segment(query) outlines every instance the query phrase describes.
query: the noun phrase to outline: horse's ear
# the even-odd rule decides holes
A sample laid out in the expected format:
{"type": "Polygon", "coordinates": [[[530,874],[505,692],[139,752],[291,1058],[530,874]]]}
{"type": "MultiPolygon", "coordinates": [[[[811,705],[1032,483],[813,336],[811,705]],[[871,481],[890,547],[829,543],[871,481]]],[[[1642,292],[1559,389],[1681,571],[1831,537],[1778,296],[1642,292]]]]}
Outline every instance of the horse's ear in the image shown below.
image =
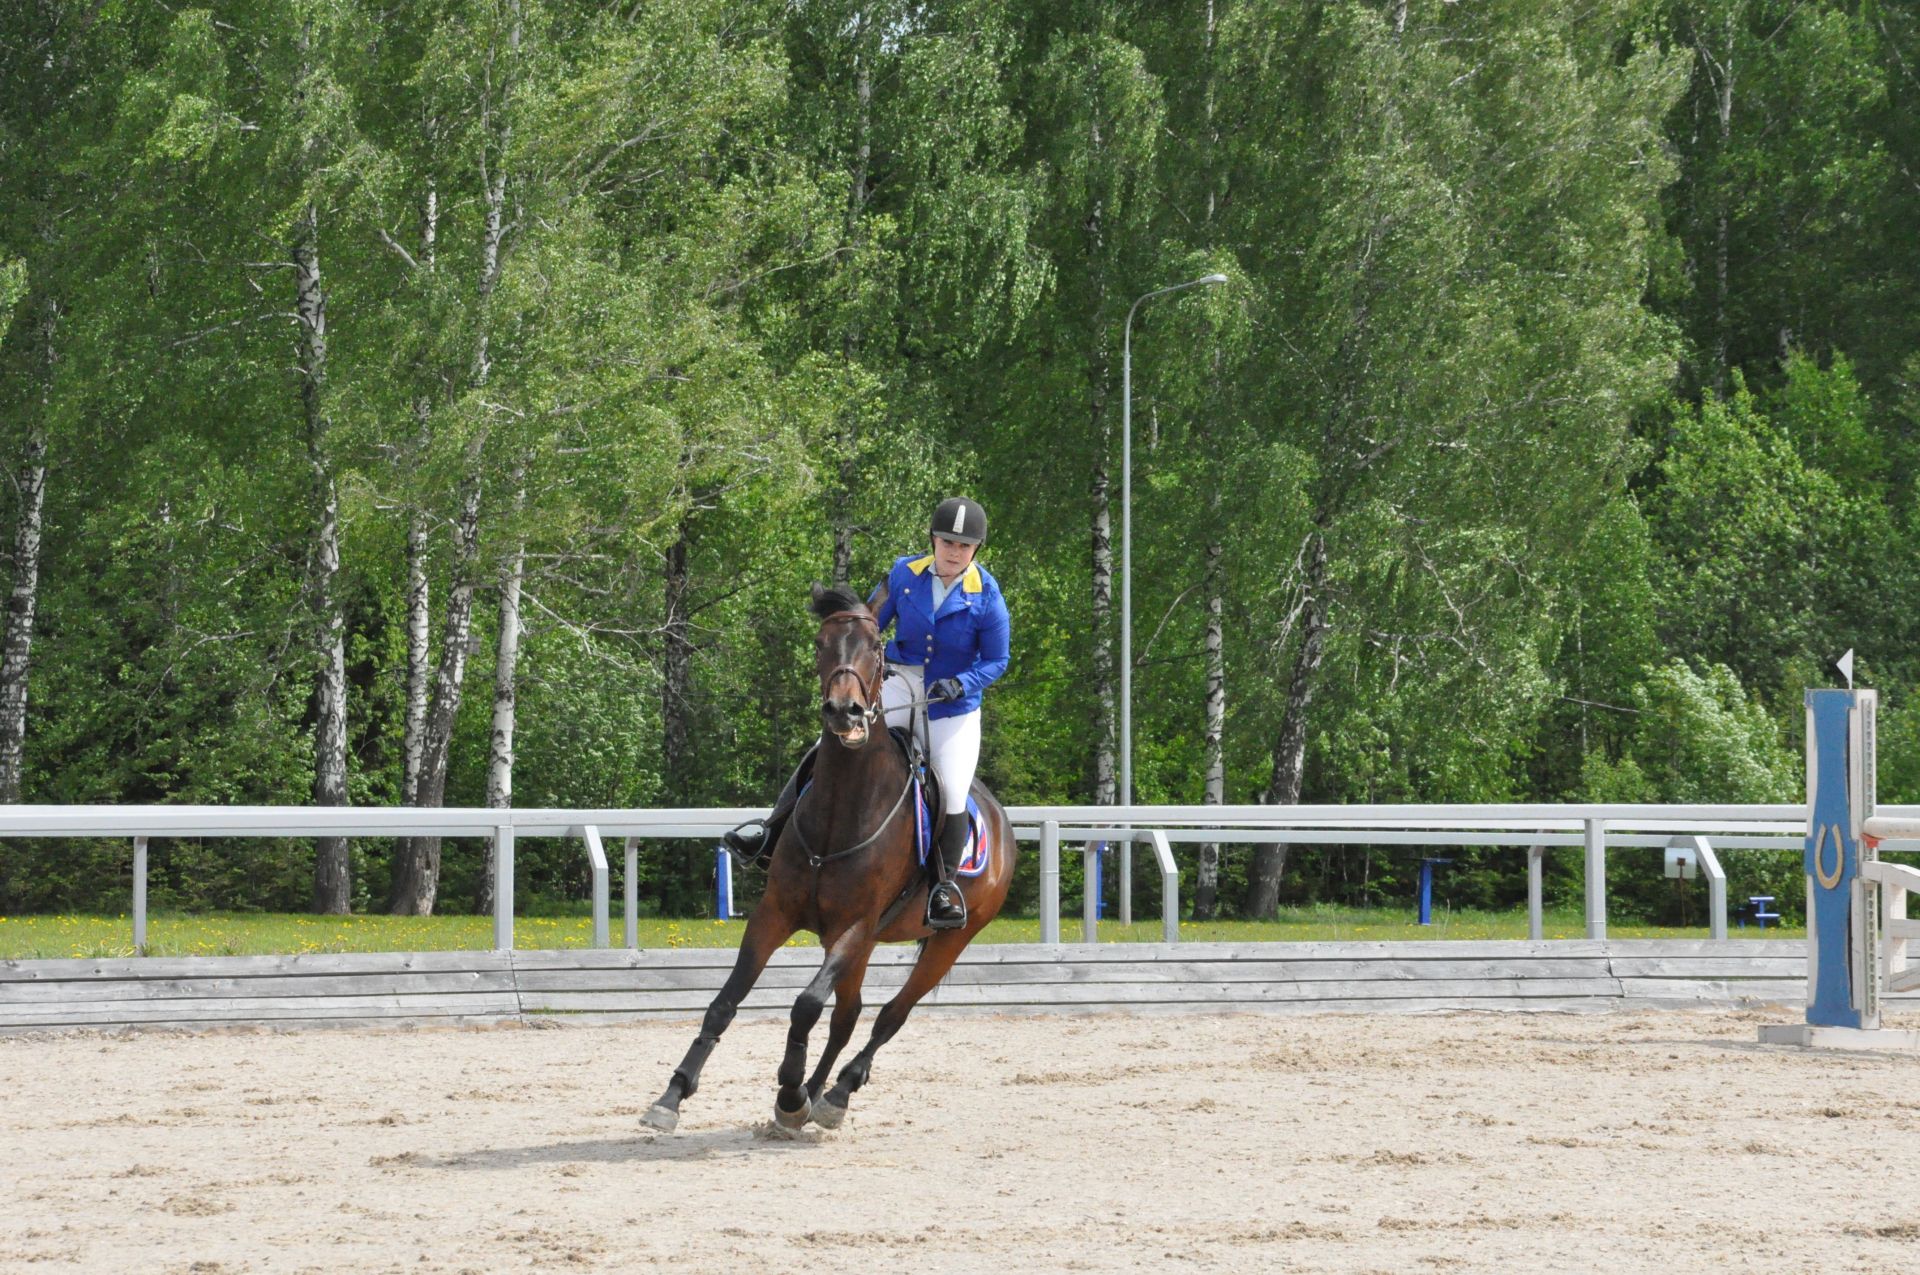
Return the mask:
{"type": "Polygon", "coordinates": [[[811,598],[813,605],[817,608],[822,602],[826,595],[827,591],[823,585],[816,581],[811,584],[811,598]]]}

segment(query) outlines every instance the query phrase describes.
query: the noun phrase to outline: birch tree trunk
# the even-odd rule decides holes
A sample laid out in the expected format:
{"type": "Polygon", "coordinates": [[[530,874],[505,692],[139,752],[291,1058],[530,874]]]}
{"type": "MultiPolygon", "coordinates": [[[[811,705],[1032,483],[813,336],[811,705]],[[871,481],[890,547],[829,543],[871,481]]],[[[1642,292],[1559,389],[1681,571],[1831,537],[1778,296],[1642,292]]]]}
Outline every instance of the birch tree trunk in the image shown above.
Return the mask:
{"type": "MultiPolygon", "coordinates": [[[[525,558],[525,540],[517,540],[502,570],[494,682],[494,692],[486,801],[488,808],[509,808],[512,802],[517,692],[517,669],[522,633],[520,610],[525,558]]],[[[497,885],[493,857],[488,854],[475,911],[483,915],[492,913],[497,885]]],[[[524,505],[523,469],[515,473],[516,487],[512,510],[518,516],[524,505]]]]}
{"type": "MultiPolygon", "coordinates": [[[[1113,561],[1111,531],[1111,475],[1112,423],[1107,410],[1111,376],[1107,305],[1109,286],[1103,199],[1096,193],[1084,224],[1088,259],[1094,274],[1090,312],[1094,326],[1088,360],[1090,431],[1094,457],[1090,485],[1090,536],[1093,657],[1097,705],[1094,804],[1112,804],[1117,800],[1115,672],[1116,658],[1113,628],[1113,561]]],[[[1105,150],[1098,101],[1089,113],[1089,148],[1098,157],[1105,150]]],[[[1090,82],[1099,85],[1097,71],[1090,82]]]]}
{"type": "MultiPolygon", "coordinates": [[[[326,342],[325,295],[320,272],[318,209],[308,204],[296,226],[292,249],[295,266],[296,306],[301,337],[298,358],[316,530],[309,557],[307,589],[317,647],[313,799],[318,806],[346,806],[346,769],[344,619],[333,590],[340,565],[337,494],[331,456],[326,395],[326,342]]],[[[316,840],[314,911],[327,914],[346,914],[351,906],[347,839],[327,836],[316,840]]]]}
{"type": "Polygon", "coordinates": [[[46,428],[51,409],[52,381],[57,351],[58,304],[49,298],[43,303],[39,335],[42,382],[38,417],[28,430],[17,478],[18,511],[13,540],[13,571],[7,606],[4,637],[0,639],[0,803],[18,803],[22,792],[30,659],[36,612],[48,446],[46,428]]]}
{"type": "Polygon", "coordinates": [[[692,760],[690,756],[692,669],[693,646],[690,629],[689,598],[691,589],[690,554],[693,513],[689,512],[682,520],[675,540],[667,552],[664,567],[664,600],[661,704],[663,777],[670,801],[686,802],[692,760]]]}
{"type": "Polygon", "coordinates": [[[1090,487],[1091,505],[1092,622],[1094,637],[1094,665],[1097,711],[1094,804],[1113,804],[1117,801],[1116,756],[1117,731],[1113,621],[1113,555],[1111,533],[1111,485],[1110,458],[1112,423],[1106,411],[1110,363],[1104,334],[1097,336],[1090,374],[1092,431],[1095,443],[1095,458],[1090,487]]]}
{"type": "MultiPolygon", "coordinates": [[[[432,700],[424,729],[416,805],[425,809],[443,805],[452,730],[459,706],[469,648],[481,494],[478,472],[480,441],[478,435],[469,446],[468,478],[464,481],[455,526],[454,564],[443,625],[441,653],[435,671],[432,700]]],[[[403,838],[395,847],[389,909],[395,915],[431,915],[437,893],[441,848],[439,837],[403,838]]]]}
{"type": "MultiPolygon", "coordinates": [[[[406,698],[403,725],[403,764],[402,805],[418,805],[421,767],[425,749],[425,731],[429,707],[430,669],[431,592],[428,571],[430,547],[429,516],[416,497],[409,518],[406,552],[406,698]]],[[[429,177],[423,205],[420,268],[431,275],[437,267],[438,198],[435,182],[429,177]]],[[[415,464],[424,463],[432,444],[433,400],[423,392],[415,397],[413,408],[416,423],[415,464]]],[[[430,127],[429,137],[438,135],[430,127]]]]}
{"type": "MultiPolygon", "coordinates": [[[[870,38],[871,14],[857,13],[853,19],[856,77],[855,89],[854,138],[845,229],[846,240],[852,246],[851,270],[856,272],[856,282],[850,290],[857,300],[859,290],[857,279],[863,249],[871,151],[872,50],[870,38]]],[[[843,588],[849,584],[854,533],[853,511],[857,508],[858,457],[861,435],[860,404],[857,400],[844,408],[840,441],[842,453],[838,471],[839,486],[834,499],[832,584],[843,588]]],[[[857,320],[851,320],[843,339],[843,359],[850,368],[859,355],[862,334],[857,320]]]]}
{"type": "MultiPolygon", "coordinates": [[[[1302,788],[1308,715],[1324,657],[1327,620],[1325,600],[1328,566],[1324,524],[1316,522],[1307,556],[1302,615],[1303,631],[1289,684],[1288,700],[1273,750],[1273,769],[1263,800],[1268,804],[1298,804],[1302,788]]],[[[1244,914],[1255,919],[1268,919],[1277,914],[1278,894],[1289,846],[1280,844],[1255,847],[1244,904],[1244,914]]]]}
{"type": "MultiPolygon", "coordinates": [[[[1216,338],[1211,347],[1206,403],[1201,422],[1203,452],[1214,475],[1208,489],[1209,534],[1204,551],[1205,626],[1204,631],[1206,690],[1203,742],[1204,805],[1224,805],[1224,723],[1226,706],[1223,619],[1223,545],[1221,541],[1222,509],[1218,412],[1223,378],[1224,351],[1216,338]]],[[[1210,251],[1215,247],[1215,221],[1220,201],[1215,71],[1218,19],[1215,0],[1207,0],[1203,48],[1204,162],[1207,180],[1203,224],[1203,242],[1210,251]]],[[[1211,842],[1199,845],[1193,919],[1210,921],[1217,914],[1220,844],[1211,842]]]]}
{"type": "MultiPolygon", "coordinates": [[[[1724,398],[1729,384],[1728,353],[1729,344],[1728,319],[1730,230],[1728,205],[1731,197],[1723,188],[1716,218],[1715,259],[1715,298],[1712,377],[1716,391],[1724,398]]],[[[1726,16],[1725,47],[1717,83],[1716,108],[1722,157],[1727,152],[1730,142],[1735,72],[1734,64],[1735,44],[1740,6],[1729,6],[1726,16]]]]}
{"type": "MultiPolygon", "coordinates": [[[[1210,537],[1205,549],[1206,601],[1205,635],[1206,689],[1204,739],[1204,805],[1224,805],[1224,726],[1226,706],[1223,630],[1223,547],[1217,537],[1210,537]]],[[[1220,843],[1209,842],[1200,844],[1194,906],[1194,920],[1211,920],[1218,914],[1220,843]]],[[[1209,502],[1212,525],[1217,529],[1222,513],[1217,487],[1209,502]]]]}
{"type": "MultiPolygon", "coordinates": [[[[476,574],[486,431],[477,431],[467,447],[460,508],[455,527],[455,553],[432,704],[425,726],[417,805],[426,809],[443,805],[452,731],[463,692],[476,574]]],[[[494,58],[487,57],[479,107],[483,141],[479,155],[482,196],[482,237],[476,297],[479,318],[469,381],[476,389],[489,383],[492,365],[490,341],[492,300],[500,278],[508,175],[506,155],[512,132],[508,112],[522,36],[521,4],[513,0],[506,63],[496,84],[494,58]]],[[[438,836],[404,840],[396,849],[389,908],[396,915],[431,915],[436,900],[442,849],[438,836]]]]}
{"type": "Polygon", "coordinates": [[[401,803],[411,807],[418,804],[429,700],[430,628],[430,587],[427,570],[429,543],[427,515],[422,509],[410,511],[406,550],[406,697],[403,724],[403,775],[401,803]]]}

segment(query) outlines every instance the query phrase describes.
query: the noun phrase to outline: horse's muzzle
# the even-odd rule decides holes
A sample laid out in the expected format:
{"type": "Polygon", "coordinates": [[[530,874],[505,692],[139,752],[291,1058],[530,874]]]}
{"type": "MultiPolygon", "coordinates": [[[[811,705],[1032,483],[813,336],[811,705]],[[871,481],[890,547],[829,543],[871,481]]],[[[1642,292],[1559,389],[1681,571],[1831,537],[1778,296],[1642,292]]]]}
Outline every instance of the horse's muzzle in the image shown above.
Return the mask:
{"type": "Polygon", "coordinates": [[[822,713],[826,728],[843,746],[858,747],[867,743],[881,714],[855,701],[836,702],[830,699],[822,703],[822,713]]]}

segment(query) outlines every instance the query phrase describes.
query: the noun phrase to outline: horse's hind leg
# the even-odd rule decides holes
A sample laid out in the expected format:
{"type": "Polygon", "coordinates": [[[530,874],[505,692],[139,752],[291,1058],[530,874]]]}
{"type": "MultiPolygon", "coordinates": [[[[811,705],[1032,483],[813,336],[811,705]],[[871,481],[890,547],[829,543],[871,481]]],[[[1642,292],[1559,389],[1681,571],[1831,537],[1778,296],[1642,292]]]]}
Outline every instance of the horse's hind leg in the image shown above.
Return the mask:
{"type": "MultiPolygon", "coordinates": [[[[824,1009],[827,994],[856,962],[863,969],[872,948],[871,930],[860,924],[838,935],[828,946],[821,968],[794,1002],[786,1052],[778,1073],[779,1089],[776,1097],[775,1120],[784,1127],[798,1129],[808,1122],[812,1096],[803,1084],[808,1038],[824,1009]]],[[[841,1018],[836,1009],[835,1024],[841,1018]]]]}
{"type": "Polygon", "coordinates": [[[669,1133],[677,1126],[680,1102],[695,1092],[703,1066],[772,955],[797,928],[784,914],[761,906],[749,920],[732,972],[706,1011],[699,1034],[672,1075],[664,1093],[641,1119],[645,1125],[669,1133]]]}
{"type": "Polygon", "coordinates": [[[902,988],[878,1013],[868,1044],[843,1068],[834,1087],[815,1106],[814,1120],[826,1128],[836,1127],[844,1117],[851,1095],[867,1082],[875,1053],[897,1033],[916,1004],[945,977],[972,936],[972,929],[940,931],[928,940],[902,988]]]}

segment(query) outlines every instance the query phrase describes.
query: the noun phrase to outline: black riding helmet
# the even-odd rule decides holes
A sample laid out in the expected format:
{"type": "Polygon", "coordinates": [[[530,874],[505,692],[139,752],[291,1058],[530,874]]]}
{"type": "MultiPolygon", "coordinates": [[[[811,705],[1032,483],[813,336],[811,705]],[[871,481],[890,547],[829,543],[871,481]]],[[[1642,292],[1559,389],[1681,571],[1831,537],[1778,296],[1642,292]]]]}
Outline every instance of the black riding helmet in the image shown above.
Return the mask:
{"type": "Polygon", "coordinates": [[[961,543],[981,545],[987,536],[987,521],[985,511],[976,501],[963,497],[955,497],[943,501],[934,512],[929,529],[930,534],[961,543]]]}

